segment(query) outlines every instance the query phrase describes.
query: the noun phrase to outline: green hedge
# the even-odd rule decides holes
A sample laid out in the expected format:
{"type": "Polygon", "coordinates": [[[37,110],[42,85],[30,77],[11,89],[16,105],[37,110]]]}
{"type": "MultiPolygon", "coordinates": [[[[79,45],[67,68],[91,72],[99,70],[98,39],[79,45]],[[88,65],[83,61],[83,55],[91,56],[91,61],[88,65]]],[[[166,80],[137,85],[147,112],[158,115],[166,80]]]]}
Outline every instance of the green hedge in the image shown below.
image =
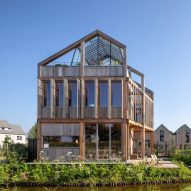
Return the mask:
{"type": "Polygon", "coordinates": [[[60,164],[38,163],[34,164],[18,163],[14,163],[12,164],[0,165],[0,185],[10,185],[29,184],[27,185],[34,184],[44,185],[48,184],[57,185],[76,184],[95,185],[99,184],[103,185],[107,185],[110,183],[121,183],[132,184],[153,183],[172,182],[191,181],[191,171],[183,165],[179,164],[180,168],[176,169],[166,169],[151,167],[153,166],[148,167],[144,165],[130,166],[123,163],[113,164],[98,164],[94,163],[90,164],[82,164],[84,163],[67,165],[60,164]]]}
{"type": "Polygon", "coordinates": [[[172,159],[176,161],[183,162],[185,162],[183,163],[187,166],[191,166],[191,150],[176,150],[174,154],[172,155],[172,159]]]}

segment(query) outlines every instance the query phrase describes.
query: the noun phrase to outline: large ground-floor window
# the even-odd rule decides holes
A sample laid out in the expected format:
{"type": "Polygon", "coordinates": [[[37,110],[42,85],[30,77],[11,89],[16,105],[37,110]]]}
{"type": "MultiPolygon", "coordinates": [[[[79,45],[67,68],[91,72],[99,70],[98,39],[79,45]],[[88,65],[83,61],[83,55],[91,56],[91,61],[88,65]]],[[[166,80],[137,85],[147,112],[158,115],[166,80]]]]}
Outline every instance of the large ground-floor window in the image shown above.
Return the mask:
{"type": "Polygon", "coordinates": [[[86,158],[89,159],[105,159],[120,158],[121,156],[121,124],[91,124],[85,126],[85,148],[86,158]]]}
{"type": "Polygon", "coordinates": [[[51,147],[79,147],[79,136],[45,136],[44,135],[43,140],[44,147],[48,148],[51,147]]]}

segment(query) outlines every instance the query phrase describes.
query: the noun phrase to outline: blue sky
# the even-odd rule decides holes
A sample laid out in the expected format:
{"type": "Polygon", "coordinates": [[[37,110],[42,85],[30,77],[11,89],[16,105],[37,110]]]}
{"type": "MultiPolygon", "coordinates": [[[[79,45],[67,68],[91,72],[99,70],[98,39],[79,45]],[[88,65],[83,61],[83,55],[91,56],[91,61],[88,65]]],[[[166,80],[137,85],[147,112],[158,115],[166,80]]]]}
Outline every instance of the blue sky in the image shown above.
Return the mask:
{"type": "Polygon", "coordinates": [[[98,0],[94,1],[88,0],[33,0],[29,1],[23,0],[1,0],[0,3],[0,119],[5,119],[12,123],[21,125],[27,132],[36,121],[37,101],[37,63],[96,29],[101,30],[107,34],[127,45],[128,49],[128,64],[144,73],[146,78],[146,86],[155,91],[155,128],[162,123],[173,131],[177,129],[182,124],[186,123],[191,126],[191,63],[191,0],[185,0],[98,0]]]}

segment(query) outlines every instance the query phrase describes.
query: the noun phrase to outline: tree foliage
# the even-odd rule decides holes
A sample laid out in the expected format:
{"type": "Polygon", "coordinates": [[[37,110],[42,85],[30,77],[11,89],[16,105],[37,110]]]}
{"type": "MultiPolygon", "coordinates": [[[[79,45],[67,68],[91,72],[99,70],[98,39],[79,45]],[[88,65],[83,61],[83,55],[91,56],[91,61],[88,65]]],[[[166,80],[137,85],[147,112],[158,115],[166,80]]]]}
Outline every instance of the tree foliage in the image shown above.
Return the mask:
{"type": "Polygon", "coordinates": [[[37,124],[36,122],[29,131],[28,136],[30,138],[36,138],[37,124]]]}

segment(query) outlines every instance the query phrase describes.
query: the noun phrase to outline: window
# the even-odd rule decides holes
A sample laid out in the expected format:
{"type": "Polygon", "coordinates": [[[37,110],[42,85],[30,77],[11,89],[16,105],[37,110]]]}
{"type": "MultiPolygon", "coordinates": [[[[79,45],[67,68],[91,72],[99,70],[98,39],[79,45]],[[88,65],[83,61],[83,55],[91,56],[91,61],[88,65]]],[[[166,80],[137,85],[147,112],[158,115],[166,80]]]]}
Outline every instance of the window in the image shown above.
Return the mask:
{"type": "Polygon", "coordinates": [[[45,82],[44,85],[44,106],[47,107],[45,106],[50,106],[50,99],[51,101],[50,96],[51,96],[50,89],[51,85],[50,87],[50,82],[45,82]]]}
{"type": "Polygon", "coordinates": [[[44,144],[48,144],[50,148],[51,147],[79,147],[79,136],[44,136],[43,138],[43,142],[44,144]]]}
{"type": "Polygon", "coordinates": [[[106,82],[100,82],[99,85],[99,106],[102,107],[107,107],[108,105],[108,83],[106,82]]]}
{"type": "Polygon", "coordinates": [[[115,107],[121,107],[121,94],[122,96],[121,91],[122,91],[121,88],[121,83],[116,81],[117,82],[112,82],[111,87],[112,91],[111,95],[112,95],[111,101],[112,99],[112,106],[115,107]]]}
{"type": "Polygon", "coordinates": [[[77,82],[70,82],[69,85],[69,106],[71,106],[76,107],[77,105],[77,82]]]}
{"type": "Polygon", "coordinates": [[[17,140],[22,140],[22,136],[17,136],[17,140]]]}
{"type": "Polygon", "coordinates": [[[86,140],[85,146],[86,158],[91,158],[89,159],[98,158],[103,159],[110,158],[114,158],[121,157],[121,125],[119,124],[94,124],[90,125],[86,125],[85,128],[85,135],[86,137],[85,142],[86,140]]]}
{"type": "Polygon", "coordinates": [[[190,134],[187,130],[186,135],[186,143],[189,143],[190,141],[190,134]]]}
{"type": "Polygon", "coordinates": [[[63,107],[64,103],[64,86],[62,82],[56,82],[56,106],[63,107]]]}
{"type": "Polygon", "coordinates": [[[160,130],[160,141],[163,142],[164,142],[164,130],[160,130]]]}
{"type": "Polygon", "coordinates": [[[95,105],[95,84],[92,80],[92,82],[86,82],[85,87],[85,95],[86,93],[85,97],[86,101],[85,99],[85,106],[87,106],[94,107],[95,105]]]}

